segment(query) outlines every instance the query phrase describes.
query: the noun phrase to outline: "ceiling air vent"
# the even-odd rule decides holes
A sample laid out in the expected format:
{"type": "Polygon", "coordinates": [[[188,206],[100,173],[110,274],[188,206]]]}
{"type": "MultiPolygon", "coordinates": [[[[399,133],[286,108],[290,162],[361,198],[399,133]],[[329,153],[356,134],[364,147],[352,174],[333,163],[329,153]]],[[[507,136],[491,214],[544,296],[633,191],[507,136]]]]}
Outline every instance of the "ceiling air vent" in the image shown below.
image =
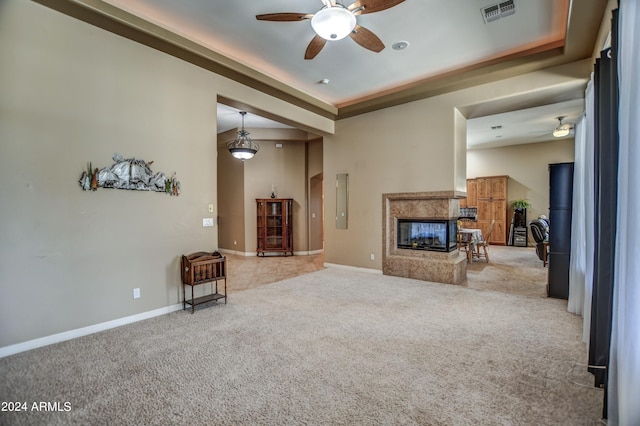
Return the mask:
{"type": "Polygon", "coordinates": [[[489,23],[504,17],[512,15],[516,13],[516,9],[515,0],[510,0],[502,2],[482,8],[481,11],[485,23],[489,23]]]}

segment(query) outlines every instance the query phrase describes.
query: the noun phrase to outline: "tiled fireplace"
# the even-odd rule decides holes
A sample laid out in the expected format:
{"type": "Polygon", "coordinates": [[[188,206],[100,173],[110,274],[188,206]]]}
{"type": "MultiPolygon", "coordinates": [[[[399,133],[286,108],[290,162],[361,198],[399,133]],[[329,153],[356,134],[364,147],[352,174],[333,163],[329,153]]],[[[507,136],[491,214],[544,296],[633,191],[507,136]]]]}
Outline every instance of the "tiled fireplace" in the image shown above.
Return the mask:
{"type": "Polygon", "coordinates": [[[459,199],[465,194],[453,191],[383,194],[383,274],[459,285],[466,281],[466,256],[460,253],[449,240],[455,232],[455,225],[459,212],[459,199]],[[409,239],[404,235],[412,229],[415,236],[409,239]],[[411,223],[410,227],[405,223],[411,223]]]}

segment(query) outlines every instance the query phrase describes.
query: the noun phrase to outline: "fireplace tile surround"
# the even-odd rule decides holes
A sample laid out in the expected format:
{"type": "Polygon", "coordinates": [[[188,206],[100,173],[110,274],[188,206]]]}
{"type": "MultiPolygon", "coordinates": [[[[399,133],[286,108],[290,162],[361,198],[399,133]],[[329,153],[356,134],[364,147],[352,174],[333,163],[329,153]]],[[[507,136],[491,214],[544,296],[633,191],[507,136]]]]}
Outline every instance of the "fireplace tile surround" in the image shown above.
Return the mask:
{"type": "Polygon", "coordinates": [[[453,191],[437,191],[431,192],[397,193],[383,194],[383,274],[394,276],[459,285],[466,283],[466,256],[456,249],[450,252],[441,252],[397,248],[397,219],[437,219],[444,220],[457,219],[459,212],[459,199],[466,196],[465,192],[453,191]]]}

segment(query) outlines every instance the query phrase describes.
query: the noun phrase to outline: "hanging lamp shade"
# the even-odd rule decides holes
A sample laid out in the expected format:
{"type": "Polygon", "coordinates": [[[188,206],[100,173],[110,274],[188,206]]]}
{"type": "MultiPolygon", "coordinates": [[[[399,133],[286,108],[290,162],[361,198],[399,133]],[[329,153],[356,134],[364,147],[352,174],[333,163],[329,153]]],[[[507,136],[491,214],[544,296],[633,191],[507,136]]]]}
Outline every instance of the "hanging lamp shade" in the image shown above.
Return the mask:
{"type": "Polygon", "coordinates": [[[249,132],[246,131],[244,127],[244,116],[248,113],[245,111],[240,111],[242,118],[242,125],[241,130],[239,130],[235,140],[227,144],[227,148],[234,157],[243,161],[252,158],[256,154],[260,146],[249,138],[249,132]]]}

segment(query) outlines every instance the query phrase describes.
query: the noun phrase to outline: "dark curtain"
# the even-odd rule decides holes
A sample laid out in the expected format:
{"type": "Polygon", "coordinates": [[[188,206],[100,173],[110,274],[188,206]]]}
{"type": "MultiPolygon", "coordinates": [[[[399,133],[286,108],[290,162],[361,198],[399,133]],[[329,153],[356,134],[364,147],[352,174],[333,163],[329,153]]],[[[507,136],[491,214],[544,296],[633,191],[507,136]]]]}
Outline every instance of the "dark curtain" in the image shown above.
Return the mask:
{"type": "Polygon", "coordinates": [[[594,273],[589,352],[589,365],[606,368],[589,368],[595,377],[595,386],[605,386],[604,409],[604,418],[606,418],[607,402],[606,387],[610,345],[614,276],[617,197],[618,151],[618,96],[617,61],[616,55],[618,14],[616,9],[613,14],[612,25],[612,44],[611,48],[601,52],[601,57],[596,61],[594,74],[595,166],[595,233],[594,273]]]}

